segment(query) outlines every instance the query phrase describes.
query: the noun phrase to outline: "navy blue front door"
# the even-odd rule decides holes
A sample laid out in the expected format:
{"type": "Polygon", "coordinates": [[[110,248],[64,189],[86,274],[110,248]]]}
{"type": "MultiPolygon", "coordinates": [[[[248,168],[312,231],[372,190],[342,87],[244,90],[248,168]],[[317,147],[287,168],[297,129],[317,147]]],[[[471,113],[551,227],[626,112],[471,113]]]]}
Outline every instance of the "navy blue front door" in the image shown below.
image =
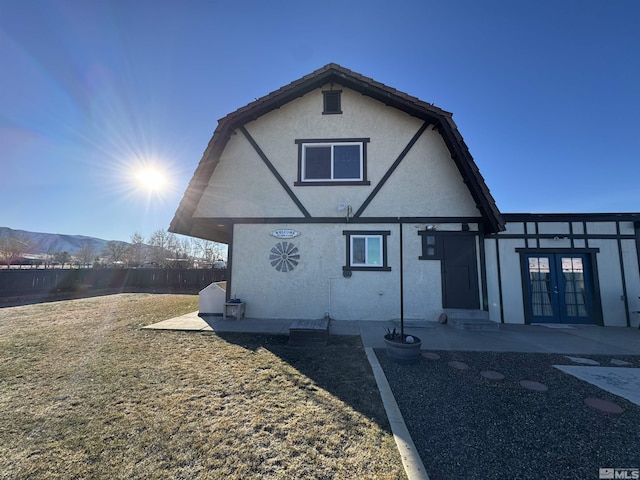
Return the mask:
{"type": "Polygon", "coordinates": [[[594,323],[592,290],[590,286],[591,279],[588,255],[576,254],[533,253],[526,256],[528,295],[529,318],[531,323],[594,323]]]}

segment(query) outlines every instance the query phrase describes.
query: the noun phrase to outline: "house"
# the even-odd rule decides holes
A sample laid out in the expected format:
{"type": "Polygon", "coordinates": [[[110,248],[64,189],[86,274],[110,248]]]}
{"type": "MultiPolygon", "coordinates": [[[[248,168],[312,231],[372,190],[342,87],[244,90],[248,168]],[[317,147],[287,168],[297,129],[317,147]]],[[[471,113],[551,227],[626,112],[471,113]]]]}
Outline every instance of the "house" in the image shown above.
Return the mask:
{"type": "Polygon", "coordinates": [[[501,214],[449,112],[340,66],[330,64],[255,101],[220,120],[171,223],[169,231],[229,244],[227,298],[236,297],[246,302],[246,316],[257,318],[319,319],[327,315],[340,320],[387,320],[401,317],[418,322],[435,320],[444,312],[483,317],[498,323],[588,323],[618,326],[637,326],[640,307],[640,214],[501,214]]]}

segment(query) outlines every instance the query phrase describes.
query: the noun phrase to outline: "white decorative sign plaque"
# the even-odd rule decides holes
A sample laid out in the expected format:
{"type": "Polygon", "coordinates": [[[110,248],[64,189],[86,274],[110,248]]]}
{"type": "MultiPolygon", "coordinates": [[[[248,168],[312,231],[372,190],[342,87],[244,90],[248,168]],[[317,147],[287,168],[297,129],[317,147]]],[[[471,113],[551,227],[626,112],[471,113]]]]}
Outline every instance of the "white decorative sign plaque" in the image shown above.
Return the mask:
{"type": "Polygon", "coordinates": [[[290,229],[279,229],[271,232],[270,235],[271,235],[277,238],[284,239],[289,239],[294,238],[300,235],[300,232],[290,229]]]}

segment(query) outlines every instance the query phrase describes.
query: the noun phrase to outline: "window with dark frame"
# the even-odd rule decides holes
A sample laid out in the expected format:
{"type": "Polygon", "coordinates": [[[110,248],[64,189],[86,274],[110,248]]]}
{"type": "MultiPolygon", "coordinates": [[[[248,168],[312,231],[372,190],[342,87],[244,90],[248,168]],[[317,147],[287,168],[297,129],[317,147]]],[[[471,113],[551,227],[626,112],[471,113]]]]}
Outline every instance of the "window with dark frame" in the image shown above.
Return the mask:
{"type": "Polygon", "coordinates": [[[307,181],[322,180],[361,180],[362,164],[362,144],[352,144],[315,144],[303,145],[303,165],[302,179],[307,181]]]}
{"type": "Polygon", "coordinates": [[[366,164],[366,145],[369,140],[367,137],[359,139],[323,139],[295,140],[298,147],[298,179],[293,185],[341,185],[352,184],[369,185],[366,176],[367,171],[366,164]]]}
{"type": "Polygon", "coordinates": [[[342,271],[390,271],[391,269],[387,263],[387,238],[391,231],[342,231],[346,238],[346,261],[342,271]]]}
{"type": "Polygon", "coordinates": [[[329,91],[323,91],[323,114],[342,114],[341,107],[341,95],[342,91],[338,90],[333,90],[329,91]]]}
{"type": "Polygon", "coordinates": [[[441,259],[442,251],[441,240],[441,236],[436,235],[432,230],[424,230],[417,233],[422,237],[422,254],[419,258],[420,260],[441,259]]]}

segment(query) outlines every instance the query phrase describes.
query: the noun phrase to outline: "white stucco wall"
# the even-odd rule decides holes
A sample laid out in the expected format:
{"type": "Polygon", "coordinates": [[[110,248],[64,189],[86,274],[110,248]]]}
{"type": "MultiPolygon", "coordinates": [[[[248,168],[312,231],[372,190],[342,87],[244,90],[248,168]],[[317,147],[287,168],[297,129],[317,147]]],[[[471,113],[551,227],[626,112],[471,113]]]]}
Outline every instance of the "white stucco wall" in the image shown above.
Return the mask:
{"type": "Polygon", "coordinates": [[[492,321],[499,323],[501,322],[500,291],[500,279],[498,270],[497,247],[495,239],[491,238],[484,241],[486,269],[487,294],[489,317],[492,321]]]}
{"type": "Polygon", "coordinates": [[[621,240],[622,249],[622,253],[624,264],[624,269],[626,285],[626,292],[628,301],[630,316],[630,325],[637,328],[640,321],[640,314],[632,312],[640,312],[640,270],[638,264],[636,245],[634,240],[621,240]]]}
{"type": "MultiPolygon", "coordinates": [[[[596,264],[592,266],[593,273],[598,275],[594,279],[594,298],[599,293],[604,326],[627,326],[627,314],[633,327],[637,327],[639,315],[632,312],[640,309],[640,277],[635,239],[597,238],[599,236],[609,236],[617,234],[616,222],[606,221],[601,222],[592,221],[586,222],[588,238],[574,238],[573,243],[576,253],[582,253],[579,249],[589,248],[599,250],[595,255],[596,264]],[[625,309],[625,297],[629,307],[625,309]]],[[[489,309],[491,318],[497,321],[500,314],[499,301],[502,293],[504,321],[508,323],[524,323],[525,316],[520,255],[515,249],[524,247],[525,239],[500,237],[505,234],[516,235],[524,234],[524,224],[520,222],[511,222],[504,233],[498,235],[498,252],[495,237],[485,239],[485,247],[489,309]],[[497,251],[499,254],[500,273],[497,272],[497,251]]],[[[586,234],[582,222],[572,222],[572,233],[569,229],[569,222],[538,222],[537,233],[555,237],[549,238],[527,240],[528,248],[548,249],[551,254],[557,249],[570,252],[571,244],[570,234],[579,235],[586,234]]],[[[620,235],[635,235],[633,222],[621,222],[619,229],[620,235]]],[[[536,234],[536,226],[531,221],[527,226],[527,233],[536,234]]]]}
{"type": "MultiPolygon", "coordinates": [[[[402,161],[394,174],[390,177],[364,212],[364,217],[388,216],[410,216],[477,217],[481,215],[473,199],[440,135],[435,131],[427,129],[402,161]]],[[[398,145],[400,152],[404,146],[398,145]]]]}
{"type": "MultiPolygon", "coordinates": [[[[313,217],[334,218],[340,223],[240,224],[234,225],[231,295],[246,300],[246,316],[266,318],[320,318],[327,312],[334,318],[349,320],[388,320],[400,317],[399,224],[346,224],[345,212],[337,210],[339,204],[350,205],[353,213],[361,206],[422,125],[422,121],[351,90],[335,85],[342,93],[342,115],[322,115],[323,92],[328,85],[303,96],[245,125],[246,129],[295,195],[313,217]],[[298,147],[296,139],[367,138],[367,185],[298,186],[298,147]],[[346,239],[342,230],[388,230],[392,232],[387,239],[389,272],[353,271],[351,278],[343,278],[342,268],[345,263],[346,239]],[[273,268],[269,260],[270,249],[282,240],[269,236],[270,232],[279,228],[289,228],[301,232],[300,236],[290,240],[300,251],[301,259],[295,269],[285,273],[273,268]]],[[[427,128],[364,212],[363,217],[435,216],[458,217],[481,217],[440,135],[427,128]]],[[[229,140],[193,217],[208,218],[302,218],[302,213],[267,167],[241,131],[237,131],[229,140]]],[[[412,320],[435,320],[442,311],[441,269],[439,260],[419,260],[423,243],[418,233],[425,225],[405,224],[404,229],[404,316],[412,320]]],[[[444,224],[438,228],[460,230],[461,223],[449,226],[444,224]]]]}
{"type": "Polygon", "coordinates": [[[606,222],[587,222],[586,225],[587,229],[587,233],[591,235],[594,234],[616,234],[616,222],[606,222]]]}
{"type": "Polygon", "coordinates": [[[524,239],[501,239],[498,245],[500,261],[500,268],[502,283],[502,293],[504,322],[508,323],[521,324],[525,323],[522,284],[522,278],[520,260],[520,255],[516,252],[516,248],[523,248],[525,245],[524,239]]]}
{"type": "MultiPolygon", "coordinates": [[[[287,104],[244,126],[302,204],[313,217],[344,217],[344,212],[338,211],[338,204],[350,205],[354,213],[361,206],[421,126],[422,121],[351,90],[342,87],[342,115],[322,115],[322,91],[330,87],[327,85],[287,104]],[[369,138],[367,145],[367,178],[371,185],[294,186],[298,175],[298,146],[295,139],[329,139],[352,138],[369,138]]],[[[413,147],[362,215],[366,217],[429,216],[481,216],[440,135],[428,128],[413,147]]],[[[301,213],[242,133],[238,131],[230,139],[213,176],[195,212],[195,217],[302,217],[301,213]]]]}
{"type": "MultiPolygon", "coordinates": [[[[236,225],[234,229],[234,251],[232,277],[232,293],[246,301],[246,316],[258,318],[274,318],[311,319],[322,318],[326,312],[338,319],[364,319],[381,320],[397,317],[397,309],[391,299],[398,299],[397,262],[395,258],[390,259],[392,272],[353,272],[352,278],[346,279],[342,277],[342,268],[345,263],[346,238],[341,231],[354,228],[347,225],[308,224],[282,225],[236,225]],[[282,242],[291,242],[299,249],[300,261],[292,271],[283,272],[275,270],[269,259],[271,248],[282,242]],[[269,233],[278,228],[294,229],[302,234],[290,240],[277,239],[269,233]]],[[[397,231],[388,238],[390,250],[397,250],[398,235],[397,231]]],[[[388,225],[376,225],[372,230],[389,229],[388,225]]],[[[358,224],[357,229],[366,230],[364,226],[358,224]]]]}
{"type": "Polygon", "coordinates": [[[570,233],[570,229],[569,222],[539,222],[538,225],[538,234],[552,234],[560,237],[564,235],[568,235],[570,233]]]}
{"type": "Polygon", "coordinates": [[[602,239],[589,239],[589,248],[599,248],[600,250],[596,255],[599,276],[596,280],[599,286],[602,306],[603,322],[604,326],[626,326],[626,319],[625,306],[623,297],[625,294],[622,283],[618,246],[616,240],[602,239]]]}
{"type": "Polygon", "coordinates": [[[424,230],[424,226],[411,223],[403,224],[404,292],[404,313],[405,319],[416,320],[436,321],[438,317],[442,312],[442,293],[441,260],[418,260],[422,253],[422,238],[418,234],[418,230],[424,230]]]}
{"type": "MultiPolygon", "coordinates": [[[[326,312],[337,320],[379,320],[384,321],[400,318],[399,224],[345,224],[236,225],[234,231],[234,251],[241,252],[233,257],[231,295],[246,301],[246,317],[269,318],[313,319],[323,317],[326,312]],[[391,271],[353,271],[350,278],[343,278],[342,269],[346,259],[346,238],[342,230],[389,230],[388,243],[388,261],[391,271]],[[278,242],[291,242],[299,249],[300,261],[292,271],[285,272],[277,271],[269,260],[270,251],[278,242]],[[276,229],[295,229],[301,236],[288,240],[278,239],[269,234],[276,229]]],[[[436,320],[442,309],[440,261],[418,261],[421,252],[421,240],[414,225],[404,225],[404,317],[410,320],[436,320]]]]}
{"type": "Polygon", "coordinates": [[[221,157],[218,165],[194,213],[194,217],[224,218],[229,217],[303,217],[302,213],[285,191],[254,149],[243,135],[239,133],[231,136],[221,157]]]}
{"type": "MultiPolygon", "coordinates": [[[[339,320],[390,320],[400,316],[399,227],[397,223],[382,224],[347,223],[337,205],[349,205],[355,213],[367,198],[421,126],[422,121],[351,90],[333,85],[342,91],[342,115],[322,115],[322,91],[328,89],[327,84],[249,123],[245,127],[296,197],[313,217],[335,219],[338,223],[252,224],[234,225],[231,294],[247,301],[246,316],[265,318],[320,318],[326,313],[339,320]],[[367,185],[298,186],[298,139],[324,139],[367,138],[367,185]],[[346,240],[342,230],[391,230],[388,240],[388,262],[391,272],[353,271],[351,278],[342,277],[346,240]],[[268,234],[279,227],[301,231],[300,237],[289,240],[300,250],[301,260],[293,271],[284,273],[274,269],[269,260],[270,248],[282,241],[268,234]]],[[[480,217],[479,212],[440,135],[428,127],[362,214],[363,218],[429,217],[480,217]]],[[[571,249],[571,235],[605,236],[634,234],[633,222],[583,221],[562,221],[510,222],[504,234],[523,237],[490,239],[485,242],[487,292],[490,318],[498,322],[503,318],[506,323],[525,323],[520,255],[515,248],[571,249]],[[547,235],[551,238],[524,238],[525,235],[547,235]]],[[[218,219],[223,222],[225,218],[264,219],[302,218],[303,214],[242,133],[238,130],[229,140],[218,165],[194,213],[194,217],[218,219]]],[[[597,256],[598,276],[595,280],[600,292],[604,325],[626,326],[625,297],[631,310],[640,310],[640,283],[635,240],[623,238],[619,252],[617,238],[573,238],[573,248],[600,248],[597,256]],[[626,290],[621,282],[624,271],[626,290]]],[[[407,320],[435,320],[443,309],[440,260],[420,260],[421,240],[416,232],[426,226],[406,223],[404,227],[404,313],[407,320]]],[[[460,231],[461,223],[437,225],[440,230],[460,231]]],[[[638,315],[630,313],[632,325],[638,325],[638,315]]],[[[479,278],[480,293],[483,279],[479,278]]]]}

